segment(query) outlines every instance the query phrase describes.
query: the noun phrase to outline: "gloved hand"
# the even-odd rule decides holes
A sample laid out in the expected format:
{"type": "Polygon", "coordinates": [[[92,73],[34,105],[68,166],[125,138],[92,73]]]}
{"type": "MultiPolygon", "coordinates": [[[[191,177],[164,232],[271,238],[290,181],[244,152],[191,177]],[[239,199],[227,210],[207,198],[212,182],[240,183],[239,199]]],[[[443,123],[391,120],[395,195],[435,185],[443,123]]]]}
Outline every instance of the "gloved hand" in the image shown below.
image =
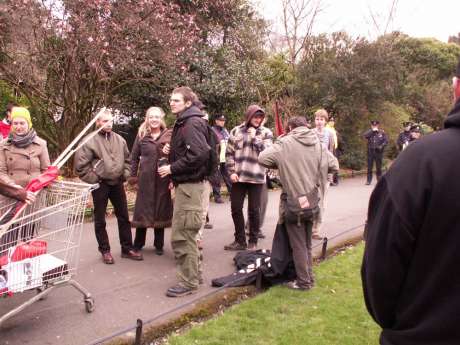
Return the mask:
{"type": "Polygon", "coordinates": [[[138,177],[134,176],[130,176],[128,179],[128,184],[132,185],[136,185],[138,182],[138,177]]]}

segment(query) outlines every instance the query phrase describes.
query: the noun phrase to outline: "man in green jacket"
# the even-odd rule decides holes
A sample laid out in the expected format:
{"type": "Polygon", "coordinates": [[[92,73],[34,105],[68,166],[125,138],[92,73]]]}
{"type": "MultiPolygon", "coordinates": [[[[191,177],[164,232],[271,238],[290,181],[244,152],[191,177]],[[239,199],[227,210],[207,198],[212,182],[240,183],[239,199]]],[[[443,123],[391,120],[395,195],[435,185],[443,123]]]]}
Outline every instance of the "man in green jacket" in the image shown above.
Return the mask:
{"type": "Polygon", "coordinates": [[[106,111],[96,122],[97,128],[104,127],[77,152],[75,158],[75,170],[80,179],[88,183],[99,183],[99,188],[92,192],[94,207],[94,220],[96,237],[103,261],[107,264],[113,264],[114,260],[111,254],[109,240],[107,233],[105,217],[108,200],[112,203],[117,218],[120,242],[122,249],[121,257],[136,260],[143,260],[142,254],[133,249],[131,226],[128,212],[126,195],[123,183],[130,175],[130,167],[129,152],[125,140],[119,135],[112,131],[113,117],[111,111],[106,111]]]}
{"type": "Polygon", "coordinates": [[[287,285],[291,288],[296,289],[307,290],[313,287],[314,283],[312,268],[311,240],[314,217],[310,219],[299,219],[294,222],[290,221],[286,218],[287,200],[294,200],[298,209],[306,209],[310,207],[308,197],[316,187],[320,198],[324,193],[328,174],[339,170],[338,161],[319,141],[317,134],[308,128],[306,119],[302,117],[294,117],[289,120],[288,125],[290,133],[279,139],[276,143],[260,153],[258,160],[261,165],[273,169],[278,169],[283,190],[280,202],[279,224],[284,224],[287,232],[292,250],[297,279],[287,285]]]}

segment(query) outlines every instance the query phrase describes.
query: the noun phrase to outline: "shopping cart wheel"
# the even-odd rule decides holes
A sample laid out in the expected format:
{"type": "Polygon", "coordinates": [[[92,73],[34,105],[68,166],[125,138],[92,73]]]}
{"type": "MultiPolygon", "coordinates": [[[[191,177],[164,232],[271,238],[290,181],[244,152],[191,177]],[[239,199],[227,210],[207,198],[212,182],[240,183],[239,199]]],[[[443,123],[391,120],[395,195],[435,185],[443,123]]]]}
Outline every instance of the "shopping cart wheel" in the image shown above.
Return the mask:
{"type": "Polygon", "coordinates": [[[93,298],[91,297],[89,298],[87,298],[84,300],[85,304],[85,308],[88,313],[90,313],[94,311],[95,307],[95,303],[93,298]]]}
{"type": "MultiPolygon", "coordinates": [[[[46,290],[46,288],[42,286],[43,287],[40,287],[36,288],[36,293],[39,294],[46,290]]],[[[47,299],[47,295],[45,295],[39,298],[41,299],[38,300],[42,301],[46,299],[47,299]]]]}

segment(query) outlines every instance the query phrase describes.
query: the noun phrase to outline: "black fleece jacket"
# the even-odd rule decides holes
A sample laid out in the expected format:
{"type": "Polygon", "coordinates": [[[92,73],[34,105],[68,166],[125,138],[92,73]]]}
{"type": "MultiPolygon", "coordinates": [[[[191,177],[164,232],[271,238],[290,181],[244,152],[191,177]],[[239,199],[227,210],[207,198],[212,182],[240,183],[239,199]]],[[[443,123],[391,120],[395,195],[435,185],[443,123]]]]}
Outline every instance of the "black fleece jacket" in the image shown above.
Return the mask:
{"type": "Polygon", "coordinates": [[[182,183],[203,181],[208,173],[208,163],[210,155],[210,147],[208,144],[208,134],[207,123],[201,111],[196,106],[192,106],[179,115],[174,125],[171,142],[170,158],[172,179],[175,184],[182,183]]]}
{"type": "Polygon", "coordinates": [[[457,175],[460,171],[460,99],[445,121],[445,129],[417,140],[401,153],[393,165],[378,183],[371,196],[368,214],[368,234],[361,272],[366,305],[373,318],[383,329],[380,340],[383,345],[448,345],[460,344],[460,213],[460,181],[457,175]]]}

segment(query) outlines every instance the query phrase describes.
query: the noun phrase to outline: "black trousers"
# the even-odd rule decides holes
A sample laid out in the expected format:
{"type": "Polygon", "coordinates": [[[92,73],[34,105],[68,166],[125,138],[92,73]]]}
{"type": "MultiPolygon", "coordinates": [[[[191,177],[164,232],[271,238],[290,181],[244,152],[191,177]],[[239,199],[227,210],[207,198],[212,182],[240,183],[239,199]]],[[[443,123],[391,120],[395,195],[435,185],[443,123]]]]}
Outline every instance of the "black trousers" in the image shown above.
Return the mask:
{"type": "Polygon", "coordinates": [[[132,236],[127,205],[127,201],[123,183],[121,182],[115,185],[110,185],[104,182],[100,182],[100,187],[92,192],[94,207],[94,220],[96,237],[98,244],[98,248],[101,253],[105,253],[110,251],[110,247],[109,240],[106,228],[106,221],[105,219],[108,200],[110,200],[113,206],[118,225],[119,236],[122,252],[126,253],[133,248],[132,243],[132,236]]]}
{"type": "Polygon", "coordinates": [[[212,186],[213,194],[214,198],[217,198],[221,196],[220,192],[222,179],[223,179],[229,193],[231,193],[232,187],[232,183],[226,167],[225,163],[220,163],[219,168],[219,176],[213,184],[212,186]]]}
{"type": "Polygon", "coordinates": [[[260,229],[260,207],[263,184],[243,183],[238,182],[232,185],[232,191],[230,196],[231,202],[231,213],[235,228],[235,241],[241,244],[246,244],[245,223],[243,212],[244,199],[248,194],[248,207],[249,229],[249,243],[257,244],[257,236],[260,229]]]}
{"type": "MultiPolygon", "coordinates": [[[[145,228],[136,228],[136,233],[134,243],[134,247],[137,251],[143,248],[145,244],[146,240],[146,235],[147,229],[145,228]]],[[[164,228],[154,228],[154,247],[158,249],[162,249],[164,245],[164,228]]]]}
{"type": "Polygon", "coordinates": [[[377,181],[382,175],[382,166],[383,154],[383,150],[375,149],[368,149],[367,160],[367,182],[371,183],[372,179],[372,174],[373,164],[375,160],[376,169],[376,171],[377,181]]]}

